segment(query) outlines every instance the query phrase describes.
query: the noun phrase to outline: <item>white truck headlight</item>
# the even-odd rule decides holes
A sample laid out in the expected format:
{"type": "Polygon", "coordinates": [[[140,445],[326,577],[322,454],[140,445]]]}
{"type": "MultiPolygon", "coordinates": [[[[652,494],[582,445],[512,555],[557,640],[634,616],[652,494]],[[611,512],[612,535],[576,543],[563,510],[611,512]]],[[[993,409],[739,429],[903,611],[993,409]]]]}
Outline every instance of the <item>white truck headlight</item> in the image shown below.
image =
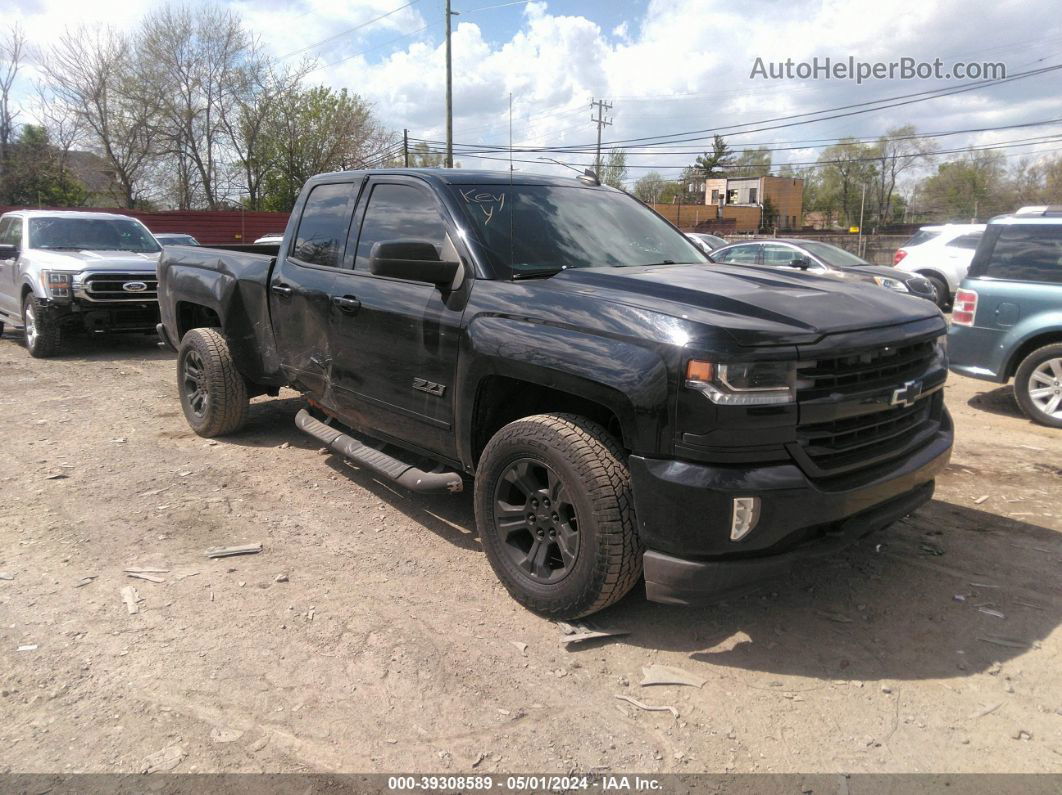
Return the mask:
{"type": "Polygon", "coordinates": [[[702,393],[714,403],[725,405],[765,405],[793,403],[796,399],[796,366],[794,362],[772,361],[737,363],[716,363],[699,360],[689,360],[686,370],[686,386],[702,393]]]}
{"type": "Polygon", "coordinates": [[[905,293],[910,292],[908,288],[902,281],[888,277],[878,276],[873,277],[875,283],[879,286],[889,289],[905,293]]]}

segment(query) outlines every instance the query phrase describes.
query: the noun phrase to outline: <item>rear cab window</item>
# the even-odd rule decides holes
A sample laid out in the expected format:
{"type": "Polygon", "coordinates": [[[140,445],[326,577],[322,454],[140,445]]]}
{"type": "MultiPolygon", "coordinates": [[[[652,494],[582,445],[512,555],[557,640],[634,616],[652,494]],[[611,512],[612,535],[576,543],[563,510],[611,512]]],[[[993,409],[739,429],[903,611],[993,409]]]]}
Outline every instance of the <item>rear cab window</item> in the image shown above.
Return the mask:
{"type": "Polygon", "coordinates": [[[970,276],[1002,280],[1062,284],[1062,224],[997,224],[984,244],[980,247],[970,270],[970,276]]]}
{"type": "Polygon", "coordinates": [[[289,257],[299,263],[327,267],[337,267],[341,264],[352,212],[350,205],[354,185],[350,182],[321,184],[314,187],[307,198],[289,257]]]}

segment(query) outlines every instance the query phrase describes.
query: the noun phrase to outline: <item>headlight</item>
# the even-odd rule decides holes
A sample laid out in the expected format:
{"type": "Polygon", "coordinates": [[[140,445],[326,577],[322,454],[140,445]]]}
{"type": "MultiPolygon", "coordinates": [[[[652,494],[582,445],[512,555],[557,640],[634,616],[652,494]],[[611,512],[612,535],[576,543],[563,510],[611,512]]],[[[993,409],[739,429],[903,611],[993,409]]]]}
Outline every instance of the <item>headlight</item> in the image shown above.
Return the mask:
{"type": "Polygon", "coordinates": [[[792,362],[771,361],[744,363],[729,363],[723,364],[691,359],[686,367],[686,386],[702,393],[714,403],[728,405],[764,405],[793,403],[796,398],[796,365],[792,362]]]}
{"type": "Polygon", "coordinates": [[[908,288],[902,281],[888,277],[878,276],[873,277],[875,283],[879,286],[902,292],[909,292],[908,288]]]}
{"type": "Polygon", "coordinates": [[[46,294],[53,298],[70,298],[72,281],[74,274],[68,272],[45,270],[41,270],[41,280],[42,286],[46,294]]]}

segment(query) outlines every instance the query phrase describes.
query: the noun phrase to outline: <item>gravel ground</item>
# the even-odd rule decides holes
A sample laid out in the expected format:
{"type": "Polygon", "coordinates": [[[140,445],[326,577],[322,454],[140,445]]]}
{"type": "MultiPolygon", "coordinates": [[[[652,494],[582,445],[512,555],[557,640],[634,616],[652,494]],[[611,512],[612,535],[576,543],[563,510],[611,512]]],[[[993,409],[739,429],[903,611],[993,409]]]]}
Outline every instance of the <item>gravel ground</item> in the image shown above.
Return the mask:
{"type": "Polygon", "coordinates": [[[10,332],[0,339],[0,409],[4,439],[0,492],[0,772],[392,771],[891,772],[1058,771],[1062,766],[1062,585],[1062,434],[1022,419],[1008,389],[953,376],[945,392],[958,429],[955,453],[930,506],[836,558],[796,572],[755,596],[698,610],[649,604],[639,589],[591,621],[629,635],[564,647],[560,628],[517,607],[494,578],[475,535],[470,494],[425,497],[397,491],[327,454],[292,425],[301,401],[294,393],[254,400],[248,427],[236,437],[207,442],[188,430],[175,397],[174,358],[145,337],[84,340],[56,360],[33,361],[10,332]],[[707,681],[701,686],[640,686],[643,665],[673,665],[707,681]],[[261,554],[212,561],[203,554],[209,547],[261,543],[261,554]],[[127,568],[156,568],[159,582],[127,577],[127,568]],[[122,600],[126,587],[136,588],[134,615],[122,600]],[[676,711],[646,711],[617,696],[676,711]]]}

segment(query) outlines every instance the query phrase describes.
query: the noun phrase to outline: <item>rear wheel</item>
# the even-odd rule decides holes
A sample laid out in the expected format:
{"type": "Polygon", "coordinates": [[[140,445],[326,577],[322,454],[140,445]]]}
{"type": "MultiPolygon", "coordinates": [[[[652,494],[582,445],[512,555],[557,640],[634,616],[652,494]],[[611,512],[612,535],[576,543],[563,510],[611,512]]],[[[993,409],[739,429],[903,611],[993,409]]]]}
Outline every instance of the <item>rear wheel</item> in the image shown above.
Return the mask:
{"type": "Polygon", "coordinates": [[[596,612],[620,599],[635,585],[641,573],[643,551],[638,541],[629,472],[624,451],[602,426],[575,415],[547,414],[520,419],[502,428],[485,447],[477,472],[475,491],[476,519],[484,549],[497,576],[516,600],[537,613],[554,618],[575,618],[596,612]]]}
{"type": "Polygon", "coordinates": [[[1033,421],[1048,426],[1062,428],[1062,344],[1053,344],[1039,348],[1027,356],[1019,366],[1015,375],[1015,396],[1023,412],[1033,421]]]}
{"type": "Polygon", "coordinates": [[[213,437],[232,433],[240,429],[246,421],[249,401],[246,384],[236,367],[227,341],[218,328],[195,328],[185,334],[180,345],[177,367],[181,405],[188,423],[197,434],[204,437],[213,437]]]}
{"type": "Polygon", "coordinates": [[[59,326],[51,316],[40,304],[31,292],[25,296],[23,304],[23,327],[26,347],[31,356],[35,358],[48,358],[58,353],[61,345],[61,334],[59,326]]]}

